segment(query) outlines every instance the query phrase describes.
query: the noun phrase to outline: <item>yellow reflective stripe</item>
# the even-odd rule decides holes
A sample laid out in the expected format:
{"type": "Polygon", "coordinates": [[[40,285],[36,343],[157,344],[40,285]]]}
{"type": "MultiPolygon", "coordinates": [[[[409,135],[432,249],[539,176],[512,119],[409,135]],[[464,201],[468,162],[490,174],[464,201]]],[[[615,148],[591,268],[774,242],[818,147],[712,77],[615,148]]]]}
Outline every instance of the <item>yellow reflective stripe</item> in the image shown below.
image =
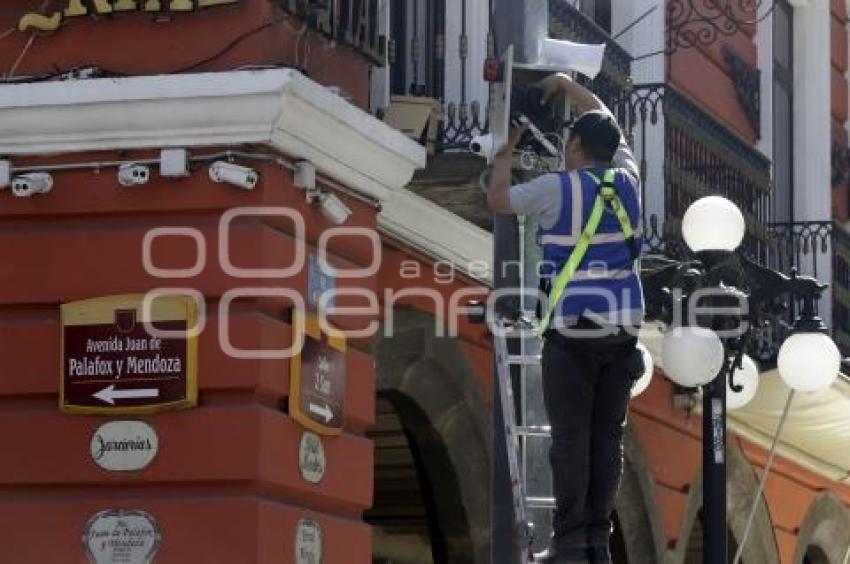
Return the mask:
{"type": "Polygon", "coordinates": [[[575,248],[553,283],[549,295],[549,302],[547,306],[547,311],[540,325],[541,331],[545,331],[548,327],[549,322],[557,304],[567,285],[573,278],[584,257],[592,239],[597,229],[604,211],[604,204],[601,197],[597,197],[586,226],[575,248]]]}

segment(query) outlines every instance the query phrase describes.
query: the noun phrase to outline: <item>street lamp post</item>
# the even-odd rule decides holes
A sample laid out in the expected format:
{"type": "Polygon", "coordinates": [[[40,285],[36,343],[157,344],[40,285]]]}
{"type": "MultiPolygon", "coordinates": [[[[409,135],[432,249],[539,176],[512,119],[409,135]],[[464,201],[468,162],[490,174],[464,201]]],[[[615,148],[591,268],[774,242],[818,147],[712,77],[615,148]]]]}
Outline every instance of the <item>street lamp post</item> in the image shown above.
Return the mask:
{"type": "Polygon", "coordinates": [[[728,560],[726,504],[726,406],[740,407],[754,395],[758,375],[752,360],[744,354],[748,345],[750,331],[770,305],[779,300],[802,300],[803,306],[792,333],[779,350],[778,365],[781,377],[793,391],[820,391],[830,386],[839,373],[840,356],[823,323],[816,315],[816,304],[826,286],[811,278],[785,275],[752,262],[736,251],[744,238],[745,224],[740,210],[730,201],[718,196],[710,196],[696,201],[687,211],[682,222],[682,235],[697,260],[670,263],[644,278],[649,318],[661,319],[671,326],[662,343],[662,364],[667,377],[685,388],[703,387],[703,525],[704,529],[703,562],[707,564],[725,564],[728,560]]]}

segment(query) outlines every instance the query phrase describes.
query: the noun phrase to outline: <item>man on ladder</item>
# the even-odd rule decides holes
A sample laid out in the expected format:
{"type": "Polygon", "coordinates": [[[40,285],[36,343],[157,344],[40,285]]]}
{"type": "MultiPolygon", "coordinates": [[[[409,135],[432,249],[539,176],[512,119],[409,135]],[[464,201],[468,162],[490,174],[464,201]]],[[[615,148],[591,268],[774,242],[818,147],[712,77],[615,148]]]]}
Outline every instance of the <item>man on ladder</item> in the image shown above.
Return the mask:
{"type": "Polygon", "coordinates": [[[537,221],[544,260],[540,267],[541,287],[549,294],[542,311],[544,401],[551,428],[550,458],[555,502],[552,545],[548,550],[535,556],[537,561],[559,563],[610,563],[609,538],[613,528],[611,519],[623,465],[622,441],[632,383],[644,372],[636,335],[643,318],[643,299],[639,276],[640,226],[639,169],[610,110],[596,96],[564,74],[554,74],[540,83],[544,101],[562,91],[581,114],[572,126],[565,148],[565,171],[544,175],[524,184],[510,186],[512,154],[525,128],[513,131],[508,142],[495,156],[487,202],[494,212],[531,216],[537,221]]]}

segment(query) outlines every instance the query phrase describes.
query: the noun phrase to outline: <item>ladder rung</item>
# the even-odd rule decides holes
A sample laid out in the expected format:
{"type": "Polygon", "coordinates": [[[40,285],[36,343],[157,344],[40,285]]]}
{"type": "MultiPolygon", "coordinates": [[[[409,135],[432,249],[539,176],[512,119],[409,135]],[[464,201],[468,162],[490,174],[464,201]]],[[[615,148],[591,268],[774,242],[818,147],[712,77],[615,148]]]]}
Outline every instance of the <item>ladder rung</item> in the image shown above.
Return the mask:
{"type": "Polygon", "coordinates": [[[550,497],[530,497],[526,497],[526,501],[527,507],[535,509],[555,509],[555,502],[554,498],[550,497]]]}
{"type": "Polygon", "coordinates": [[[549,437],[551,432],[551,427],[547,425],[543,426],[517,426],[516,431],[517,435],[522,436],[530,436],[549,437]]]}
{"type": "Polygon", "coordinates": [[[502,334],[505,338],[512,339],[521,339],[532,340],[530,339],[540,340],[540,336],[536,329],[528,328],[512,328],[508,329],[504,329],[502,334]]]}
{"type": "Polygon", "coordinates": [[[537,365],[541,364],[542,355],[508,355],[508,363],[512,365],[537,365]]]}

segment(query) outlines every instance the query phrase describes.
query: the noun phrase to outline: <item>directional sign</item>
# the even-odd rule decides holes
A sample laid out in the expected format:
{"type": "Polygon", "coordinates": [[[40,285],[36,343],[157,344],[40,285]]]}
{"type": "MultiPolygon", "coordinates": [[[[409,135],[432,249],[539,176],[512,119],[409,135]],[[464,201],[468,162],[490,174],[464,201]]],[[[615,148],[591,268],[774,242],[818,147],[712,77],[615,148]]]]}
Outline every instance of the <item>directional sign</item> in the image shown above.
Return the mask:
{"type": "Polygon", "coordinates": [[[290,415],[305,427],[319,434],[330,435],[339,435],[343,427],[346,380],[346,340],[340,333],[333,331],[323,334],[317,317],[311,313],[299,318],[300,312],[293,317],[293,330],[298,341],[303,336],[304,342],[301,352],[293,357],[291,362],[289,407],[290,415]]]}
{"type": "Polygon", "coordinates": [[[197,337],[188,337],[188,329],[196,325],[197,307],[195,300],[189,296],[167,295],[158,296],[150,302],[149,319],[143,319],[143,295],[120,295],[68,303],[61,306],[62,333],[60,379],[60,410],[67,413],[147,413],[191,407],[197,405],[197,337]],[[149,322],[153,329],[150,333],[144,321],[149,322]]]}

